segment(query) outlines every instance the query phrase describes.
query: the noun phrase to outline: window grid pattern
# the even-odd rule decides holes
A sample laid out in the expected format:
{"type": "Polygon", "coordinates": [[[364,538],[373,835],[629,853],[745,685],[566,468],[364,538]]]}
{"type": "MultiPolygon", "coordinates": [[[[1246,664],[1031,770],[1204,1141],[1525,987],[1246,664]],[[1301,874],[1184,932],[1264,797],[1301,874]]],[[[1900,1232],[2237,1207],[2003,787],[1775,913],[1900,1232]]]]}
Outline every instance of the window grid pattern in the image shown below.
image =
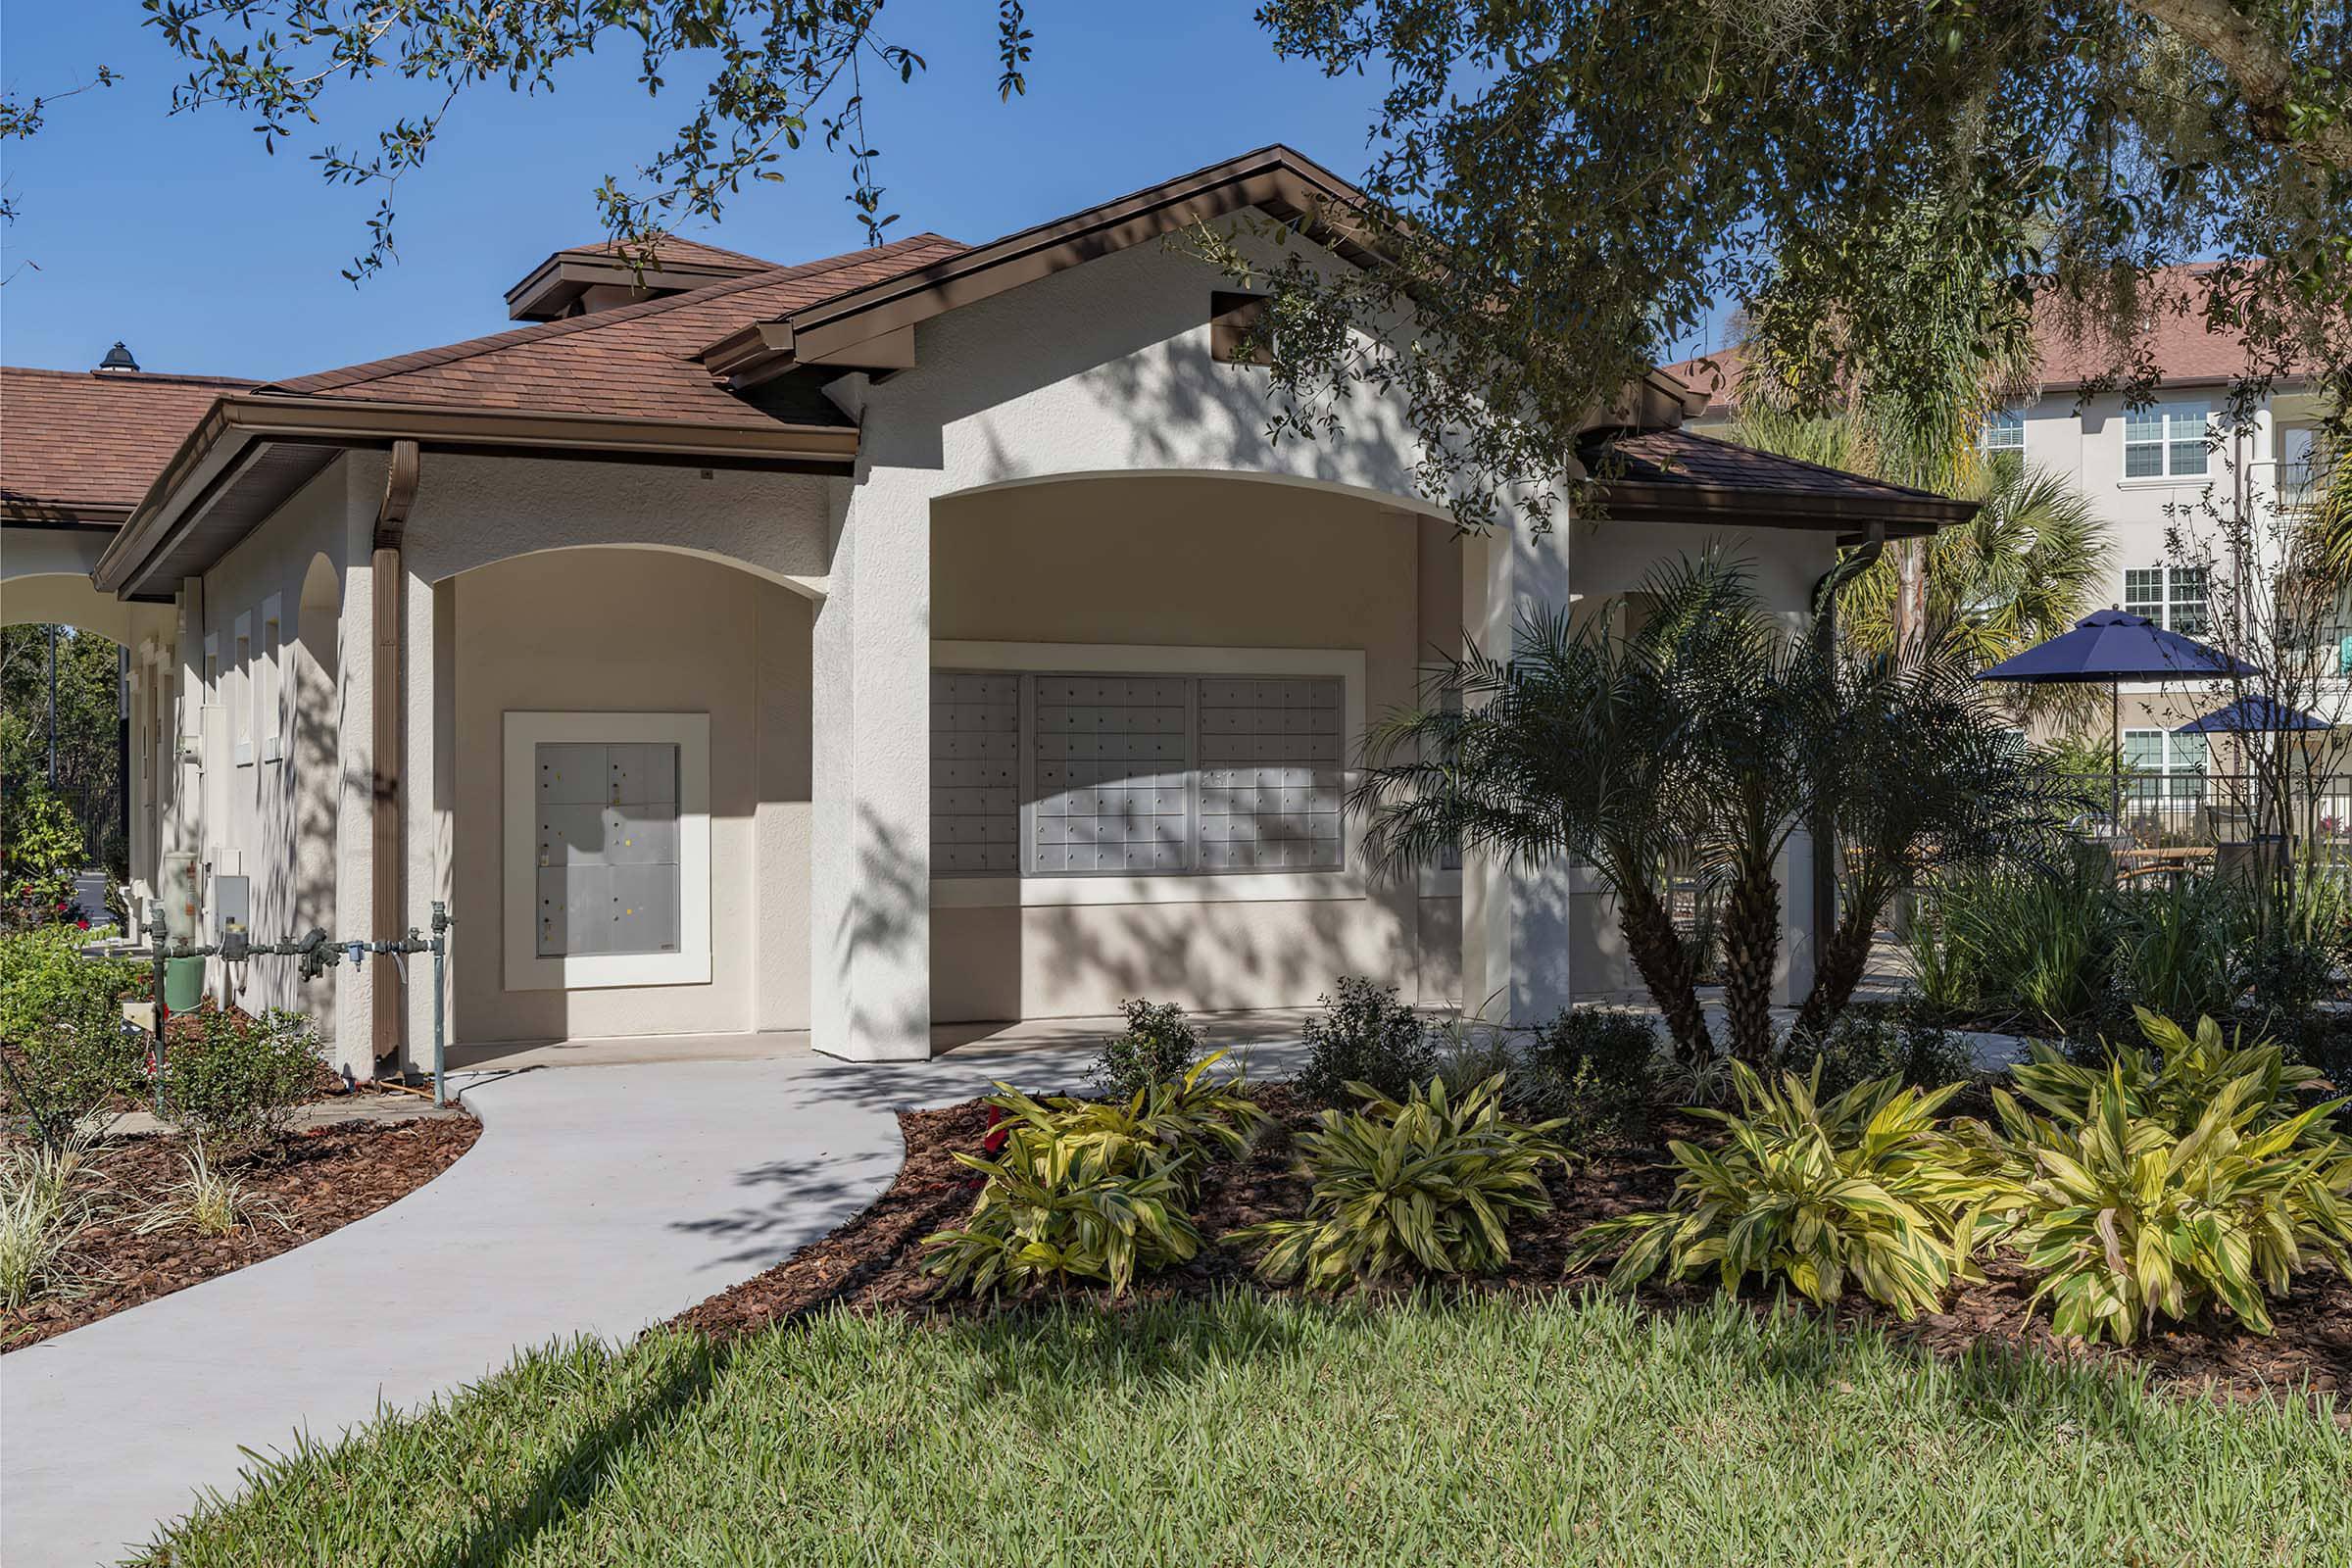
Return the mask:
{"type": "Polygon", "coordinates": [[[1190,848],[1189,742],[1190,681],[1174,676],[1040,675],[1033,683],[1035,798],[1027,866],[1038,874],[1183,872],[1194,867],[1190,848]]]}
{"type": "Polygon", "coordinates": [[[2003,409],[1987,415],[1980,433],[1980,449],[1987,453],[2023,453],[2025,446],[2024,418],[2021,410],[2003,409]]]}
{"type": "Polygon", "coordinates": [[[932,777],[931,853],[934,874],[1011,873],[1018,869],[1020,676],[1008,673],[934,672],[931,684],[932,777]]]}
{"type": "Polygon", "coordinates": [[[2210,452],[2207,443],[2208,406],[2204,404],[2169,404],[2127,412],[2125,426],[2125,478],[2205,476],[2209,470],[2210,452]]]}
{"type": "Polygon", "coordinates": [[[1207,679],[1200,681],[1201,784],[1200,814],[1200,869],[1208,871],[1337,869],[1341,863],[1341,683],[1335,679],[1207,679]]]}
{"type": "Polygon", "coordinates": [[[2209,753],[2204,735],[2177,735],[2161,729],[2131,729],[2124,732],[2123,764],[2132,775],[2155,780],[2151,791],[2176,800],[2201,800],[2205,798],[2209,753]]]}
{"type": "Polygon", "coordinates": [[[679,747],[665,743],[540,743],[535,749],[537,815],[537,956],[674,954],[680,948],[683,894],[678,808],[679,747]]]}

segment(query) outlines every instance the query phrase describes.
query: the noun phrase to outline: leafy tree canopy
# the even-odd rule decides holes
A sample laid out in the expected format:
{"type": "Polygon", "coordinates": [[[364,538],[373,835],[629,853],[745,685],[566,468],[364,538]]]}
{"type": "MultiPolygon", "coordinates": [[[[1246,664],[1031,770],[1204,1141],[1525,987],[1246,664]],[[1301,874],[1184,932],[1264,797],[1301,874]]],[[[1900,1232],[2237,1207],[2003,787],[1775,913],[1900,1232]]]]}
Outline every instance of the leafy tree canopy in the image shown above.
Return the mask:
{"type": "MultiPolygon", "coordinates": [[[[1371,129],[1366,226],[1386,265],[1325,276],[1300,250],[1271,273],[1276,436],[1315,437],[1338,426],[1351,391],[1373,385],[1405,395],[1430,454],[1421,481],[1476,524],[1509,492],[1544,515],[1583,427],[1635,376],[1722,307],[1742,306],[1784,346],[1777,369],[1798,407],[1867,382],[1899,400],[1883,423],[1951,428],[1984,383],[1949,367],[2017,361],[2035,297],[2048,295],[2113,385],[2142,394],[2155,377],[2140,333],[2151,312],[2190,313],[2245,341],[2242,405],[2290,370],[2318,375],[2338,397],[2352,384],[2352,23],[2343,0],[1264,0],[1256,16],[1277,51],[1330,74],[1378,74],[1389,85],[1371,129]],[[2215,262],[2193,290],[2151,288],[2156,268],[2189,259],[2215,262]]],[[[249,116],[270,146],[305,133],[328,98],[371,82],[399,84],[409,105],[366,145],[318,150],[324,174],[382,194],[355,276],[391,255],[394,188],[435,146],[450,107],[470,90],[549,91],[581,55],[626,47],[649,94],[691,72],[699,93],[671,144],[596,192],[608,226],[623,240],[719,216],[748,179],[780,179],[782,154],[814,138],[852,158],[855,201],[876,239],[891,223],[865,121],[867,74],[913,77],[923,54],[883,30],[885,0],[141,0],[161,37],[189,67],[176,107],[222,105],[249,116]]],[[[1022,92],[1032,40],[1018,0],[993,7],[1004,96],[1022,92]]]]}

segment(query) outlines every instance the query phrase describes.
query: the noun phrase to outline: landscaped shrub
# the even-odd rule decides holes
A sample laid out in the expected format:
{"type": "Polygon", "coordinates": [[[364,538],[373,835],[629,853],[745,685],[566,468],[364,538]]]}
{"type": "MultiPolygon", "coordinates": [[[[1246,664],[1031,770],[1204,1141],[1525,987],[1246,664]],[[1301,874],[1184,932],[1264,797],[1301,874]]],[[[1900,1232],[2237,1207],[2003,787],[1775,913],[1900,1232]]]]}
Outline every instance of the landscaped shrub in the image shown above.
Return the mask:
{"type": "Polygon", "coordinates": [[[1833,1097],[1869,1081],[1890,1078],[1911,1087],[1931,1088],[1974,1075],[1975,1054],[1965,1041],[1928,1021],[1880,1004],[1859,1004],[1847,1008],[1819,1040],[1790,1039],[1784,1054],[1787,1067],[1803,1074],[1819,1069],[1819,1093],[1833,1097]]]}
{"type": "Polygon", "coordinates": [[[1302,1278],[1311,1290],[1368,1283],[1398,1267],[1414,1266],[1439,1276],[1486,1272],[1509,1261],[1508,1227],[1512,1217],[1551,1206],[1540,1173],[1544,1162],[1567,1158],[1550,1123],[1521,1124],[1502,1115],[1499,1075],[1456,1098],[1438,1077],[1398,1102],[1360,1082],[1349,1087],[1362,1102],[1360,1111],[1324,1110],[1312,1131],[1300,1133],[1298,1173],[1313,1183],[1305,1218],[1263,1222],[1235,1231],[1230,1239],[1242,1245],[1268,1244],[1256,1270],[1273,1284],[1302,1278]]]}
{"type": "Polygon", "coordinates": [[[175,1015],[170,1024],[160,1113],[170,1124],[202,1142],[232,1145],[256,1143],[282,1133],[294,1108],[320,1091],[324,1061],[309,1019],[290,1011],[272,1008],[259,1017],[208,1003],[200,1009],[175,1015]]]}
{"type": "Polygon", "coordinates": [[[1441,1062],[1426,1020],[1398,999],[1396,991],[1360,977],[1343,977],[1338,983],[1338,998],[1323,997],[1323,1015],[1308,1020],[1303,1030],[1308,1059],[1295,1081],[1298,1090],[1312,1102],[1339,1109],[1354,1103],[1353,1084],[1365,1084],[1385,1098],[1401,1101],[1438,1072],[1441,1062]]]}
{"type": "Polygon", "coordinates": [[[1239,1074],[1218,1080],[1208,1074],[1227,1054],[1220,1051],[1186,1068],[1178,1077],[1149,1083],[1123,1101],[1089,1101],[1056,1097],[1040,1103],[1004,1087],[989,1102],[1023,1122],[1100,1151],[1106,1168],[1123,1172],[1153,1161],[1174,1166],[1189,1187],[1201,1164],[1214,1155],[1240,1153],[1250,1132],[1266,1119],[1239,1074]]]}
{"type": "Polygon", "coordinates": [[[122,1001],[139,991],[146,977],[137,965],[122,960],[85,958],[77,952],[93,935],[72,926],[45,925],[0,936],[0,1088],[5,1090],[9,1116],[44,1146],[61,1147],[86,1117],[140,1090],[148,1042],[122,1017],[122,1001]]]}
{"type": "MultiPolygon", "coordinates": [[[[2268,1039],[2245,1045],[2241,1034],[2226,1038],[2221,1024],[2210,1016],[2200,1018],[2194,1034],[2143,1007],[2135,1015],[2148,1047],[2105,1046],[2096,1064],[2078,1063],[2038,1041],[2029,1046],[2030,1057],[2010,1070],[2019,1094],[2065,1128],[2078,1127],[2089,1119],[2095,1093],[2112,1088],[2128,1119],[2156,1121],[2176,1136],[2184,1136],[2202,1121],[2211,1105],[2232,1083],[2247,1082],[2243,1104],[2250,1128],[2261,1129],[2297,1116],[2323,1079],[2316,1068],[2287,1060],[2281,1048],[2268,1039]]],[[[2332,1119],[2324,1116],[2311,1126],[2315,1143],[2333,1137],[2332,1119]]]]}
{"type": "Polygon", "coordinates": [[[92,1203],[79,1188],[87,1148],[85,1135],[77,1132],[59,1145],[18,1145],[0,1152],[0,1308],[16,1308],[41,1294],[71,1288],[69,1261],[74,1241],[95,1216],[92,1203]]]}
{"type": "Polygon", "coordinates": [[[140,1234],[185,1228],[210,1237],[227,1236],[256,1219],[270,1218],[284,1227],[288,1222],[276,1202],[255,1191],[251,1184],[219,1166],[207,1154],[203,1143],[197,1140],[181,1158],[185,1175],[167,1189],[135,1227],[140,1234]]]}
{"type": "Polygon", "coordinates": [[[1139,999],[1122,1002],[1127,1027],[1122,1035],[1105,1041],[1090,1072],[1090,1083],[1103,1099],[1126,1101],[1148,1087],[1184,1078],[1199,1057],[1201,1044],[1181,1007],[1174,1004],[1153,1004],[1139,999]]]}
{"type": "Polygon", "coordinates": [[[1698,1111],[1724,1123],[1728,1137],[1713,1150],[1675,1140],[1668,1149],[1682,1169],[1668,1209],[1600,1222],[1580,1237],[1571,1264],[1580,1267],[1621,1247],[1609,1283],[1627,1289],[1663,1269],[1670,1280],[1711,1271],[1731,1290],[1750,1274],[1786,1281],[1817,1304],[1833,1304],[1850,1284],[1906,1318],[1933,1308],[1973,1250],[1983,1204],[2001,1196],[2005,1186],[1986,1171],[1987,1157],[1936,1125],[1936,1111],[1960,1086],[1926,1092],[1884,1078],[1823,1101],[1814,1082],[1785,1072],[1777,1089],[1737,1061],[1732,1067],[1741,1105],[1740,1113],[1698,1111]]]}
{"type": "Polygon", "coordinates": [[[1522,1064],[1506,1085],[1506,1099],[1519,1113],[1555,1120],[1566,1143],[1579,1150],[1623,1145],[1641,1137],[1648,1128],[1650,1108],[1658,1091],[1657,1069],[1662,1044],[1656,1025],[1644,1014],[1611,1008],[1566,1009],[1529,1041],[1522,1064]]]}
{"type": "Polygon", "coordinates": [[[0,933],[65,922],[72,913],[76,871],[87,859],[83,833],[68,801],[39,785],[14,784],[0,798],[0,933]]]}
{"type": "Polygon", "coordinates": [[[1913,928],[1914,961],[1932,988],[1931,1001],[1963,1015],[2021,1012],[2030,1020],[2063,1034],[2076,1022],[2107,1011],[2115,968],[2117,907],[2111,859],[2102,849],[2082,845],[2053,867],[1997,867],[1939,878],[1913,928]],[[1924,946],[1930,955],[1923,964],[1917,956],[1924,946]]]}
{"type": "Polygon", "coordinates": [[[2144,1084],[2130,1090],[2120,1065],[2079,1105],[2063,1096],[2064,1117],[2035,1116],[2003,1092],[1995,1096],[2017,1191],[2009,1241],[2041,1276],[2033,1302],[2050,1299],[2058,1333],[2129,1343],[2140,1330],[2220,1304],[2258,1334],[2272,1332],[2265,1295],[2284,1295],[2294,1274],[2323,1259],[2352,1277],[2352,1153],[2332,1138],[2307,1143],[2340,1100],[2265,1122],[2276,1102],[2263,1071],[2250,1071],[2215,1091],[2189,1128],[2180,1127],[2180,1110],[2144,1084]],[[2136,1098],[2148,1110],[2136,1116],[2128,1107],[2136,1098]]]}

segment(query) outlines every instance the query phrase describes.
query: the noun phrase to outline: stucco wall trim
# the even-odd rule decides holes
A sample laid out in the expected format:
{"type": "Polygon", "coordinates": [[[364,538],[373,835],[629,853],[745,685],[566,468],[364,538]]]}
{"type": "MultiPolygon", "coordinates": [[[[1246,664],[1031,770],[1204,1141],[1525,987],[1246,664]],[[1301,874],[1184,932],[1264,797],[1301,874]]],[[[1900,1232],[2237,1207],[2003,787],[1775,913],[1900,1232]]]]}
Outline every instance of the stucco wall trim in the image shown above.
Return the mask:
{"type": "MultiPolygon", "coordinates": [[[[932,644],[933,668],[1051,672],[1341,676],[1343,683],[1343,755],[1351,760],[1360,755],[1364,723],[1365,656],[1361,649],[1287,649],[1209,646],[937,641],[932,644]]],[[[950,908],[1200,904],[1354,900],[1366,897],[1359,827],[1352,815],[1346,825],[1346,868],[1336,872],[1277,872],[1231,875],[1011,877],[950,877],[931,880],[930,906],[950,908]]],[[[1351,764],[1344,776],[1351,791],[1358,776],[1351,764]]]]}

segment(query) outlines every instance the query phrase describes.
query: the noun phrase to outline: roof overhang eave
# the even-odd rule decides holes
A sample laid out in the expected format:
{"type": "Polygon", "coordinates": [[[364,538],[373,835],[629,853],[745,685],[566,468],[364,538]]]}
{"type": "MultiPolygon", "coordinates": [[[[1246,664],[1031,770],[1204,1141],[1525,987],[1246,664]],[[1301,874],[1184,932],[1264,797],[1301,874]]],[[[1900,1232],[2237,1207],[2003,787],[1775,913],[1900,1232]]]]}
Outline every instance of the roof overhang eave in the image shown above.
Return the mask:
{"type": "Polygon", "coordinates": [[[1738,487],[1637,481],[1603,483],[1599,499],[1604,520],[1669,522],[1837,533],[1840,544],[1859,543],[1879,527],[1886,538],[1926,537],[1943,528],[1965,524],[1979,512],[1979,503],[1940,498],[1796,496],[1738,487]]]}
{"type": "Polygon", "coordinates": [[[196,519],[238,486],[264,452],[286,446],[366,451],[412,439],[421,450],[662,463],[690,462],[805,471],[848,472],[856,462],[859,432],[853,426],[782,424],[717,425],[262,393],[224,395],[187,437],[99,561],[94,576],[100,590],[127,597],[145,588],[156,564],[196,519]]]}

